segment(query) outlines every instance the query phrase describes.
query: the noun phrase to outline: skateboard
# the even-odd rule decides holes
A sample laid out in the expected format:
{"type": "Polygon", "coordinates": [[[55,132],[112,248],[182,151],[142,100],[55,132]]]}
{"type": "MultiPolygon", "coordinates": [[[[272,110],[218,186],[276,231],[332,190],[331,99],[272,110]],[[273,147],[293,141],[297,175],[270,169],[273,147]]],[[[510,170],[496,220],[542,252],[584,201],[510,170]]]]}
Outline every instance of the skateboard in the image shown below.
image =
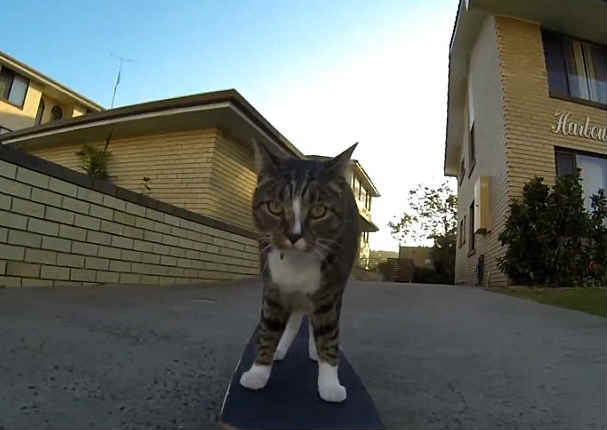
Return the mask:
{"type": "Polygon", "coordinates": [[[318,394],[317,387],[318,364],[308,357],[308,323],[304,320],[300,326],[300,330],[284,359],[274,363],[271,376],[266,387],[256,391],[243,388],[239,382],[242,373],[249,369],[255,358],[257,333],[253,334],[235,370],[225,395],[221,411],[221,425],[227,429],[279,429],[284,430],[343,429],[384,429],[372,399],[342,351],[339,372],[340,383],[347,388],[347,399],[341,403],[331,403],[323,401],[318,394]]]}

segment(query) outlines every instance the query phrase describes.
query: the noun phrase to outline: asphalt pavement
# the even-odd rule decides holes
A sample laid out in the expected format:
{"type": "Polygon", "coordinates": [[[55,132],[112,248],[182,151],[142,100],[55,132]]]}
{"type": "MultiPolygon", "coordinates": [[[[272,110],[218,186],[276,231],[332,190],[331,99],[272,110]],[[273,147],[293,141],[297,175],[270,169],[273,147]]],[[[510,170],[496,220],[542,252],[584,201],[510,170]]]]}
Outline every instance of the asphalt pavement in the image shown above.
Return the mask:
{"type": "MultiPolygon", "coordinates": [[[[62,288],[0,289],[0,430],[31,428],[66,428],[70,426],[100,429],[131,428],[215,428],[226,385],[257,320],[261,293],[259,280],[217,285],[152,287],[134,286],[109,286],[93,288],[62,288]]],[[[605,339],[607,319],[580,312],[557,308],[473,288],[372,282],[351,282],[346,292],[342,317],[342,349],[365,383],[387,428],[477,429],[494,428],[519,429],[604,429],[607,421],[605,339]]]]}

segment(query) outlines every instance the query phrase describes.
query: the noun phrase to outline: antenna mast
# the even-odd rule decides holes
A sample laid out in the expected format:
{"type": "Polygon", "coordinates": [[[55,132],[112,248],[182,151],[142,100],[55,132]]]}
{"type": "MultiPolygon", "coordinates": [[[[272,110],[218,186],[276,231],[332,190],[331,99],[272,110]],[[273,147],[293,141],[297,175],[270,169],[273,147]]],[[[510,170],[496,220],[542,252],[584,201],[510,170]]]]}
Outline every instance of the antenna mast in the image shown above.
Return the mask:
{"type": "Polygon", "coordinates": [[[112,53],[110,53],[111,56],[118,59],[119,61],[119,65],[113,90],[112,102],[111,103],[111,108],[115,107],[114,106],[115,99],[118,85],[119,85],[121,77],[121,72],[123,64],[124,63],[134,62],[136,60],[129,58],[125,57],[116,55],[112,53]]]}

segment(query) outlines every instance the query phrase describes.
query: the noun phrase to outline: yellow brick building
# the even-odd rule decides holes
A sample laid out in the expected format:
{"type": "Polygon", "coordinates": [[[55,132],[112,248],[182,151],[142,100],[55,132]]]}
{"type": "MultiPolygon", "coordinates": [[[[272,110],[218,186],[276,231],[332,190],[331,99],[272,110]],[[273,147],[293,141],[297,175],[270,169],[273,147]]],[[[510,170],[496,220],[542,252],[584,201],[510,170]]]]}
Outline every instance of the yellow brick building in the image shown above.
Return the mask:
{"type": "Polygon", "coordinates": [[[455,283],[473,285],[508,285],[509,279],[497,269],[497,259],[506,252],[497,240],[508,214],[508,206],[512,199],[520,197],[524,184],[536,175],[543,177],[547,184],[553,184],[557,175],[570,173],[575,167],[580,168],[587,205],[590,196],[600,188],[607,188],[607,29],[605,22],[607,3],[602,0],[562,0],[557,3],[542,0],[528,1],[461,0],[450,47],[448,114],[444,169],[445,175],[458,178],[458,229],[455,283]]]}
{"type": "Polygon", "coordinates": [[[0,134],[7,133],[36,125],[70,118],[82,115],[88,112],[97,112],[103,110],[101,106],[10,56],[0,51],[0,134]]]}
{"type": "MultiPolygon", "coordinates": [[[[306,157],[267,121],[236,90],[227,90],[128,106],[89,114],[63,121],[44,124],[0,136],[0,143],[22,148],[34,155],[77,171],[83,171],[77,152],[86,144],[102,149],[106,145],[111,154],[108,166],[109,179],[114,185],[157,200],[171,204],[253,233],[255,229],[251,213],[251,200],[256,184],[256,176],[253,170],[253,154],[251,138],[264,142],[277,152],[300,158],[306,157]]],[[[378,230],[371,220],[371,199],[380,195],[358,160],[350,164],[347,175],[357,198],[364,232],[361,241],[361,256],[365,265],[368,260],[369,233],[378,230]]]]}

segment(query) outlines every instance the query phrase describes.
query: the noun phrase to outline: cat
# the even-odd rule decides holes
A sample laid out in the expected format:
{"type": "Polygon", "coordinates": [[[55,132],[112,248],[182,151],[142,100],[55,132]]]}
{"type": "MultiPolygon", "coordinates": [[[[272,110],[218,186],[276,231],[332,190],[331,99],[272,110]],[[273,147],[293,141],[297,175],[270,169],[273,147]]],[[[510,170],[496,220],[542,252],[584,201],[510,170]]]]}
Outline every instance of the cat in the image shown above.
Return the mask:
{"type": "Polygon", "coordinates": [[[263,286],[263,299],[259,324],[256,359],[249,370],[241,374],[240,385],[256,391],[266,386],[270,377],[273,361],[283,359],[300,328],[303,315],[308,315],[309,342],[308,349],[310,359],[318,362],[318,393],[323,400],[330,402],[343,402],[347,396],[346,388],[341,385],[338,377],[339,355],[339,323],[343,292],[358,252],[360,233],[359,215],[353,193],[345,177],[345,172],[357,143],[334,158],[325,161],[278,156],[262,144],[253,142],[255,150],[255,168],[258,177],[252,206],[255,225],[262,235],[260,244],[263,286]]]}

